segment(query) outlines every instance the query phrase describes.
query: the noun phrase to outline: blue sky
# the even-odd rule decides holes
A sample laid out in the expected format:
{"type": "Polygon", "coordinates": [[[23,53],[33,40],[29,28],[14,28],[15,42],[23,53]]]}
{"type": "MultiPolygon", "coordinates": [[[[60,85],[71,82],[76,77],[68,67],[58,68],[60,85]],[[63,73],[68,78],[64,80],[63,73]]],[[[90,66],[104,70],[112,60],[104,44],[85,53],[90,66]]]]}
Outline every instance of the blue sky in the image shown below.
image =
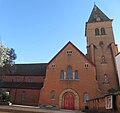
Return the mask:
{"type": "Polygon", "coordinates": [[[87,21],[93,8],[95,2],[98,7],[110,18],[114,20],[113,23],[113,28],[114,32],[115,40],[118,45],[120,50],[120,13],[120,0],[0,0],[0,34],[2,42],[8,47],[11,47],[15,49],[17,56],[16,63],[41,63],[45,62],[45,63],[49,62],[54,55],[69,41],[70,41],[74,44],[85,54],[86,54],[86,47],[85,28],[85,24],[87,21]]]}

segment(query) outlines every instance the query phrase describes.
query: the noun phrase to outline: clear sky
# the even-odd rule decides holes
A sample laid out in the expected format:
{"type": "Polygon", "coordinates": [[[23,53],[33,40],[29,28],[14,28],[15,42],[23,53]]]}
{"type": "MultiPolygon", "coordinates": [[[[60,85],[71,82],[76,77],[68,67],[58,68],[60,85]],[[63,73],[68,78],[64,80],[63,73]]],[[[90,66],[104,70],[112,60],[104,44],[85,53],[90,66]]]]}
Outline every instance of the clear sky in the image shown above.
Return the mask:
{"type": "Polygon", "coordinates": [[[45,63],[49,62],[60,49],[69,41],[70,41],[75,45],[85,54],[86,54],[86,47],[85,28],[85,24],[87,21],[90,15],[93,8],[95,2],[96,4],[109,18],[114,20],[113,23],[114,32],[115,40],[118,45],[120,51],[120,0],[0,0],[0,34],[2,42],[8,47],[10,48],[11,47],[15,49],[17,56],[16,63],[45,63]]]}

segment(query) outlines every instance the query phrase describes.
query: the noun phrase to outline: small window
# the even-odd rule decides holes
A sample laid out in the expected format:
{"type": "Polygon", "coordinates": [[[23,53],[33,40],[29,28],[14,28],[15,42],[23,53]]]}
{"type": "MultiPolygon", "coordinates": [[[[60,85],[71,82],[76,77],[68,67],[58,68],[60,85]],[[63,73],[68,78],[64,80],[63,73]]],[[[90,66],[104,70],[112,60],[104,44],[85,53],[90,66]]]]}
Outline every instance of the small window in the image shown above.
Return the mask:
{"type": "Polygon", "coordinates": [[[88,66],[88,63],[85,63],[85,67],[87,70],[88,66]]]}
{"type": "Polygon", "coordinates": [[[78,71],[76,69],[75,74],[75,79],[78,79],[78,71]]]}
{"type": "Polygon", "coordinates": [[[50,98],[51,100],[55,100],[55,96],[56,96],[55,90],[52,90],[50,93],[50,98]]]}
{"type": "Polygon", "coordinates": [[[55,68],[55,64],[52,64],[52,68],[54,69],[55,68]]]}
{"type": "Polygon", "coordinates": [[[70,66],[68,66],[67,71],[67,79],[72,79],[72,67],[70,66]]]}
{"type": "Polygon", "coordinates": [[[83,95],[83,101],[86,102],[87,102],[88,99],[89,101],[89,96],[87,92],[86,91],[83,95]]]}
{"type": "Polygon", "coordinates": [[[106,62],[105,56],[102,56],[101,59],[101,64],[107,63],[106,62]]]}
{"type": "Polygon", "coordinates": [[[106,84],[110,83],[109,82],[109,78],[107,74],[104,74],[104,79],[103,83],[106,84]]]}
{"type": "Polygon", "coordinates": [[[72,52],[72,50],[67,50],[67,55],[70,56],[71,56],[72,52]]]}
{"type": "Polygon", "coordinates": [[[95,30],[95,35],[100,35],[99,30],[97,27],[95,30]]]}
{"type": "Polygon", "coordinates": [[[105,35],[105,28],[101,28],[101,35],[105,35]]]}
{"type": "Polygon", "coordinates": [[[64,78],[64,72],[65,71],[61,70],[60,75],[60,79],[63,80],[64,78]]]}

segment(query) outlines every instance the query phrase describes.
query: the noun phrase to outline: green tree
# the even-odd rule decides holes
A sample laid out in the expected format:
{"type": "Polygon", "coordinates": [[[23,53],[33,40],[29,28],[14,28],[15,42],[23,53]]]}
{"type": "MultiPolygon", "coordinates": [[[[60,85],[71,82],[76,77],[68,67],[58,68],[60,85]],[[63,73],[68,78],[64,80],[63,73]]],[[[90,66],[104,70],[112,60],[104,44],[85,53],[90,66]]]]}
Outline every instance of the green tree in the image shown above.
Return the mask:
{"type": "MultiPolygon", "coordinates": [[[[0,43],[0,70],[2,74],[4,74],[8,72],[9,70],[9,74],[14,68],[12,68],[15,63],[14,61],[17,57],[17,56],[14,49],[12,48],[5,47],[4,45],[0,43]]],[[[0,75],[0,84],[3,82],[2,77],[2,75],[0,75]]]]}
{"type": "Polygon", "coordinates": [[[5,47],[5,46],[1,44],[0,47],[0,67],[2,67],[2,68],[6,66],[6,65],[9,66],[7,65],[11,66],[14,65],[14,61],[17,57],[16,53],[15,55],[15,50],[12,48],[5,47]]]}
{"type": "MultiPolygon", "coordinates": [[[[2,77],[2,75],[6,74],[9,70],[9,74],[14,68],[12,68],[14,65],[15,64],[14,61],[17,57],[16,53],[15,55],[15,50],[12,48],[5,47],[4,45],[0,44],[0,72],[1,70],[0,75],[0,86],[3,85],[4,85],[4,81],[2,77]]],[[[7,95],[7,91],[2,91],[4,90],[0,89],[0,95],[2,95],[2,99],[3,101],[7,101],[11,98],[9,97],[11,96],[7,95]]]]}
{"type": "Polygon", "coordinates": [[[10,97],[9,92],[8,92],[4,90],[0,89],[0,96],[2,97],[0,101],[5,102],[6,102],[10,101],[10,97]]]}
{"type": "Polygon", "coordinates": [[[115,93],[120,92],[120,87],[116,88],[112,88],[108,89],[108,94],[113,93],[115,93]]]}

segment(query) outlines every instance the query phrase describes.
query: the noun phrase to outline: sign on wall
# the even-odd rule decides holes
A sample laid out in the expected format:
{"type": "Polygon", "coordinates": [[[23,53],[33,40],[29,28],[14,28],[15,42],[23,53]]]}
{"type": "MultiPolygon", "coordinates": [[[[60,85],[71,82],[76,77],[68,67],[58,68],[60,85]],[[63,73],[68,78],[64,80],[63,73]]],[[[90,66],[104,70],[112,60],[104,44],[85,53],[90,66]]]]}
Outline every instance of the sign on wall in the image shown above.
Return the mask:
{"type": "Polygon", "coordinates": [[[105,99],[105,103],[106,109],[113,109],[113,95],[109,95],[111,96],[106,96],[105,99]]]}

